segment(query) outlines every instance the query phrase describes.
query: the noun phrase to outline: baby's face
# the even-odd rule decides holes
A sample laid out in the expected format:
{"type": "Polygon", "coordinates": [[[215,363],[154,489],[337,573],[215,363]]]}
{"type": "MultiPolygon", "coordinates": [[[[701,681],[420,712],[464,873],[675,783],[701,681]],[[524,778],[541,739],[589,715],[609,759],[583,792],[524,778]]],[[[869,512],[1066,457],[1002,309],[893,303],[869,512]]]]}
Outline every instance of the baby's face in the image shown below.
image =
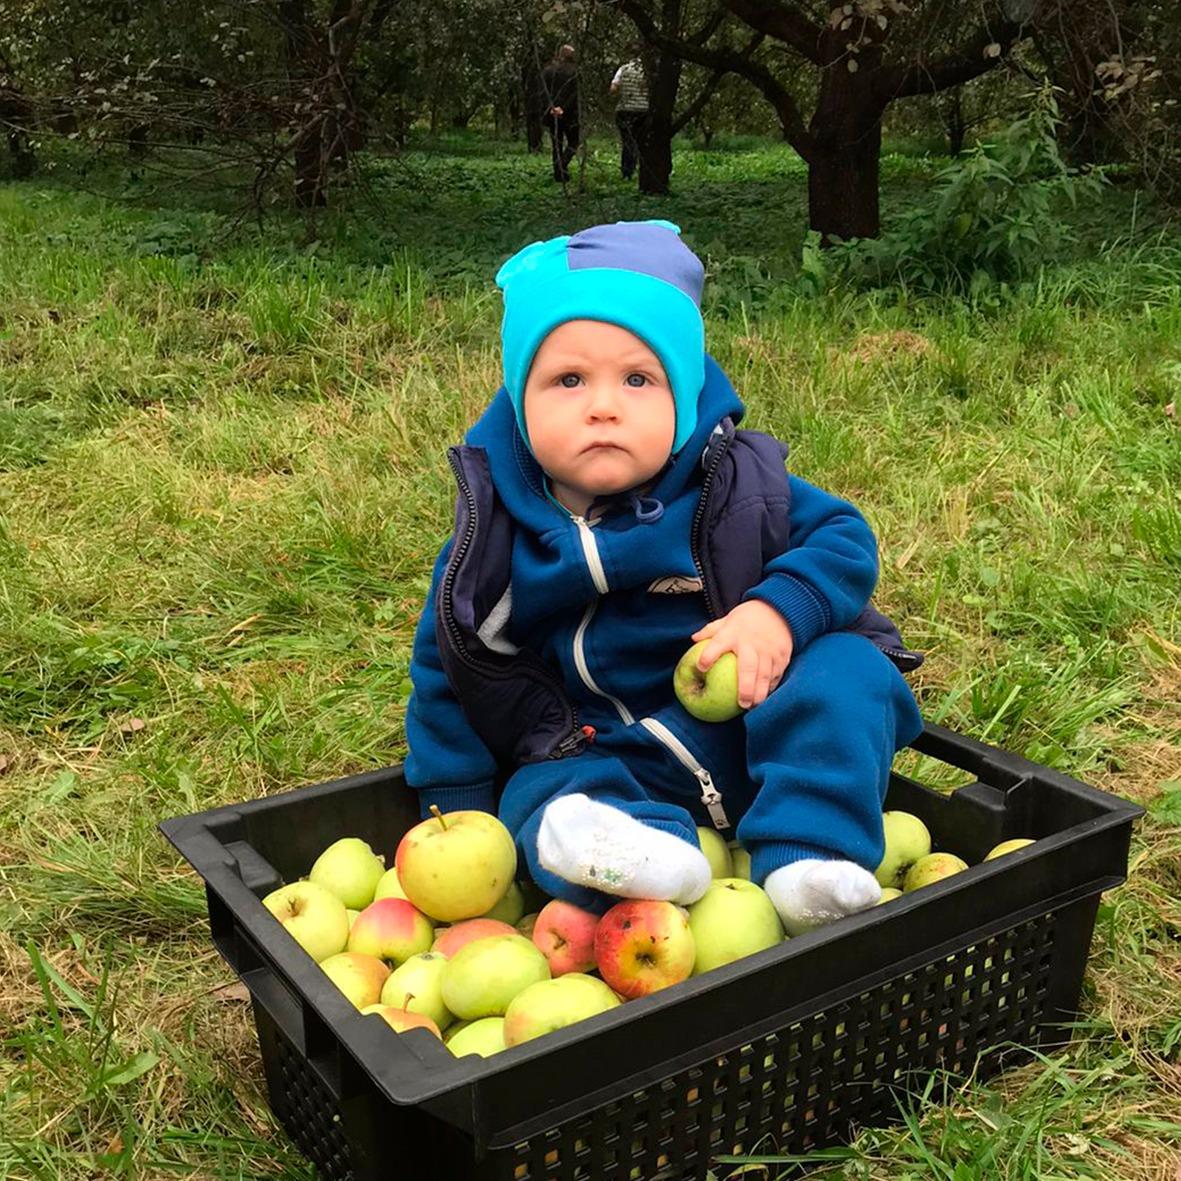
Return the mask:
{"type": "Polygon", "coordinates": [[[639,338],[621,327],[598,321],[581,320],[564,322],[545,338],[535,356],[525,385],[523,407],[529,441],[535,456],[552,481],[554,496],[575,514],[583,515],[593,499],[640,485],[660,471],[670,456],[675,430],[675,408],[670,384],[658,356],[639,338]]]}

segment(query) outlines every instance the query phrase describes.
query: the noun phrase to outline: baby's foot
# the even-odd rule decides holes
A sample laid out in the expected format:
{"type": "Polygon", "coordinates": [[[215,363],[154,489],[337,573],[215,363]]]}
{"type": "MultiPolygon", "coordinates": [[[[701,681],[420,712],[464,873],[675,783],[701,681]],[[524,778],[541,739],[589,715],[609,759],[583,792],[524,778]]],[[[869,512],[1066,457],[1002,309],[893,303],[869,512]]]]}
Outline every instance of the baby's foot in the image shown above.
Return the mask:
{"type": "Polygon", "coordinates": [[[837,919],[863,910],[875,904],[881,898],[881,888],[873,875],[854,863],[838,860],[805,859],[780,867],[767,876],[764,887],[780,915],[788,934],[798,935],[837,919]]]}
{"type": "Polygon", "coordinates": [[[708,862],[700,850],[672,834],[645,825],[615,807],[594,801],[580,792],[560,797],[545,807],[538,835],[538,855],[542,866],[567,881],[620,897],[665,900],[687,905],[702,897],[712,878],[708,862]]]}

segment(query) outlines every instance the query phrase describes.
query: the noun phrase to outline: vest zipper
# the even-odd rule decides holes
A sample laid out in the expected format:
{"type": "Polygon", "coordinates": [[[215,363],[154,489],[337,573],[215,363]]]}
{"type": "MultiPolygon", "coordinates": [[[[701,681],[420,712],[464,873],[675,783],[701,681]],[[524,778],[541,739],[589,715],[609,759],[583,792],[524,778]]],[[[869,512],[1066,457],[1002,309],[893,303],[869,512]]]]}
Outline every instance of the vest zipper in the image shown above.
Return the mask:
{"type": "Polygon", "coordinates": [[[690,540],[691,555],[702,582],[703,594],[707,611],[712,619],[718,618],[720,613],[711,593],[705,574],[704,566],[700,558],[700,528],[705,512],[708,497],[716,471],[734,436],[732,430],[729,435],[724,435],[715,455],[704,475],[698,505],[691,523],[690,540]]]}
{"type": "Polygon", "coordinates": [[[464,643],[460,629],[447,605],[451,603],[451,592],[457,570],[470,545],[478,524],[476,501],[464,474],[456,450],[449,447],[447,458],[467,507],[467,524],[462,537],[458,539],[449,558],[440,590],[444,603],[443,618],[454,651],[463,662],[491,678],[505,680],[519,672],[550,690],[562,705],[570,726],[569,732],[555,747],[549,757],[556,758],[579,753],[591,739],[593,728],[580,726],[577,711],[569,700],[561,683],[538,663],[517,657],[517,670],[511,673],[498,668],[495,664],[480,660],[471,654],[464,643]]]}

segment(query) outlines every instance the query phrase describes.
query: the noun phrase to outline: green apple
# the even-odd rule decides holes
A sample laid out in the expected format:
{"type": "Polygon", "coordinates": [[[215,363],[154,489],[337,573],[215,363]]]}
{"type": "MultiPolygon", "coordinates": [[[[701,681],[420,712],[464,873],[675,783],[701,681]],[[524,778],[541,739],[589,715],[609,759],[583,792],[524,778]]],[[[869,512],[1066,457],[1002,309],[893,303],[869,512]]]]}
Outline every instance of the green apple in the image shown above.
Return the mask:
{"type": "Polygon", "coordinates": [[[516,924],[524,914],[524,896],[520,885],[514,881],[510,885],[507,891],[500,901],[481,917],[502,921],[510,925],[516,924]]]}
{"type": "Polygon", "coordinates": [[[381,1003],[427,1015],[441,1031],[454,1021],[454,1016],[447,1008],[442,997],[442,977],[448,958],[437,952],[424,952],[412,956],[390,973],[381,991],[381,1003]]]}
{"type": "Polygon", "coordinates": [[[783,927],[772,901],[758,885],[740,878],[728,877],[713,881],[702,898],[689,907],[689,923],[696,949],[693,974],[698,975],[779,943],[784,937],[783,927]]]}
{"type": "Polygon", "coordinates": [[[347,998],[359,1009],[378,1003],[389,969],[383,962],[375,957],[355,952],[342,952],[326,958],[319,966],[347,998]]]}
{"type": "Polygon", "coordinates": [[[751,880],[751,854],[735,840],[729,844],[732,861],[733,871],[731,876],[741,878],[745,880],[751,880]]]}
{"type": "Polygon", "coordinates": [[[716,879],[733,877],[733,858],[729,847],[723,837],[714,829],[698,826],[697,831],[700,848],[709,863],[712,877],[716,879]]]}
{"type": "Polygon", "coordinates": [[[504,1037],[504,1017],[494,1016],[471,1021],[447,1040],[446,1045],[457,1058],[472,1054],[488,1057],[506,1048],[504,1037]]]}
{"type": "Polygon", "coordinates": [[[359,916],[361,912],[359,910],[351,909],[347,909],[346,912],[348,917],[350,934],[356,920],[359,916]]]}
{"type": "Polygon", "coordinates": [[[442,980],[442,999],[447,1008],[458,1017],[465,1019],[492,1016],[502,1016],[513,998],[531,984],[550,978],[550,970],[544,954],[529,940],[517,934],[491,936],[468,943],[447,961],[442,980]]]}
{"type": "Polygon", "coordinates": [[[409,901],[430,918],[446,923],[482,916],[500,902],[514,880],[517,863],[516,845],[506,827],[491,813],[475,810],[459,811],[443,815],[436,806],[431,808],[435,815],[410,829],[401,839],[394,858],[399,882],[409,901]]]}
{"type": "Polygon", "coordinates": [[[879,901],[876,905],[881,905],[898,898],[902,896],[903,891],[895,887],[883,887],[879,901]]]}
{"type": "Polygon", "coordinates": [[[389,867],[378,881],[372,901],[377,901],[388,897],[399,898],[409,901],[398,879],[396,867],[389,867]]]}
{"type": "Polygon", "coordinates": [[[539,912],[524,915],[514,926],[517,932],[528,938],[532,939],[533,932],[537,921],[539,917],[539,912]]]}
{"type": "Polygon", "coordinates": [[[373,901],[375,888],[385,871],[384,864],[365,841],[358,838],[349,837],[337,840],[321,853],[314,863],[308,875],[309,880],[323,886],[341,899],[347,908],[361,910],[373,901]]]}
{"type": "Polygon", "coordinates": [[[673,680],[675,694],[686,711],[700,720],[711,722],[723,722],[736,717],[744,711],[738,703],[738,657],[732,652],[723,653],[705,673],[698,669],[697,660],[709,641],[703,640],[691,646],[678,663],[674,671],[673,680]]]}
{"type": "Polygon", "coordinates": [[[984,861],[995,859],[1028,846],[1034,843],[1033,839],[1027,838],[1015,838],[996,845],[985,857],[984,861]]]}
{"type": "Polygon", "coordinates": [[[337,896],[322,886],[309,881],[297,881],[278,888],[262,899],[263,904],[315,961],[319,962],[345,949],[349,935],[349,922],[346,907],[337,896]]]}
{"type": "Polygon", "coordinates": [[[882,860],[875,872],[875,877],[881,886],[900,888],[911,865],[931,852],[931,836],[924,822],[912,814],[901,811],[888,811],[883,814],[883,825],[885,840],[885,848],[882,860]]]}
{"type": "Polygon", "coordinates": [[[514,1046],[619,1006],[622,1002],[603,980],[579,972],[570,972],[554,979],[540,981],[527,987],[513,998],[506,1010],[503,1031],[505,1046],[514,1046]]]}
{"type": "Polygon", "coordinates": [[[969,868],[966,862],[957,856],[947,852],[935,852],[921,858],[913,864],[907,873],[903,885],[903,892],[907,893],[928,886],[969,868]]]}

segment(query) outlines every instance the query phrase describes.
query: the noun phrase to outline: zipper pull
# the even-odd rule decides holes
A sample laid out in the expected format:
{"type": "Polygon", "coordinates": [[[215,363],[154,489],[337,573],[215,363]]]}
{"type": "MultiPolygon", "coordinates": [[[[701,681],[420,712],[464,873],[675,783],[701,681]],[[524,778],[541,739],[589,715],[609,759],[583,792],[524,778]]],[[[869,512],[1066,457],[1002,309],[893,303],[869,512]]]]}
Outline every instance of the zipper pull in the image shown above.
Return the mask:
{"type": "Polygon", "coordinates": [[[573,731],[558,743],[551,754],[550,758],[560,758],[581,752],[585,746],[593,742],[596,732],[595,727],[588,725],[583,725],[573,731]]]}
{"type": "Polygon", "coordinates": [[[731,827],[722,803],[722,796],[716,788],[708,771],[703,767],[694,772],[702,786],[701,799],[708,811],[712,822],[717,830],[726,829],[731,827]]]}

